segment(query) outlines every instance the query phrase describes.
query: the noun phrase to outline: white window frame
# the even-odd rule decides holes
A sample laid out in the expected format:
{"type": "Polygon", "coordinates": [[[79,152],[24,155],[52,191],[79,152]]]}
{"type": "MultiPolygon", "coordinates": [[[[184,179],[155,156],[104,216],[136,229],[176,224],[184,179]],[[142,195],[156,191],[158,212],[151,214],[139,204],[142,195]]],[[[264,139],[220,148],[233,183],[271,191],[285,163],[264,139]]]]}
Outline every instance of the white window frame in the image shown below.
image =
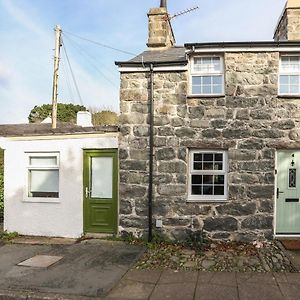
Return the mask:
{"type": "Polygon", "coordinates": [[[189,163],[188,186],[188,201],[193,202],[224,202],[228,201],[228,152],[224,150],[211,150],[193,149],[189,151],[189,163]],[[224,195],[192,195],[192,175],[224,175],[224,195]],[[222,170],[194,170],[194,162],[193,158],[195,153],[199,153],[204,154],[206,153],[221,154],[223,155],[223,159],[222,163],[223,167],[222,170]]]}
{"type": "MultiPolygon", "coordinates": [[[[280,80],[281,75],[291,76],[292,75],[296,75],[300,77],[300,70],[298,72],[288,71],[282,69],[282,58],[285,57],[298,57],[300,60],[300,54],[294,54],[292,55],[281,55],[279,61],[279,66],[278,83],[278,95],[281,96],[300,96],[300,87],[299,89],[299,93],[281,93],[280,90],[281,89],[280,80]]],[[[300,84],[300,78],[299,79],[299,86],[300,84]]]]}
{"type": "Polygon", "coordinates": [[[27,152],[26,155],[26,176],[25,174],[26,179],[25,180],[26,184],[24,201],[29,202],[44,202],[51,203],[60,202],[60,157],[59,152],[27,152]],[[31,170],[58,170],[59,174],[59,176],[58,197],[33,197],[29,195],[30,193],[30,175],[29,175],[31,170]],[[30,159],[33,157],[55,157],[56,159],[56,165],[41,165],[35,166],[30,164],[30,159]]]}
{"type": "Polygon", "coordinates": [[[191,57],[190,64],[190,95],[195,96],[207,97],[218,96],[223,96],[224,94],[224,84],[225,86],[224,77],[224,60],[223,56],[217,55],[199,55],[191,57]],[[193,93],[193,77],[198,77],[200,76],[221,76],[222,80],[221,84],[222,88],[221,92],[219,93],[208,93],[210,94],[202,93],[199,94],[193,93]],[[194,71],[194,64],[195,66],[194,60],[198,58],[217,58],[215,57],[220,58],[220,64],[221,68],[220,71],[210,72],[208,72],[194,71]]]}

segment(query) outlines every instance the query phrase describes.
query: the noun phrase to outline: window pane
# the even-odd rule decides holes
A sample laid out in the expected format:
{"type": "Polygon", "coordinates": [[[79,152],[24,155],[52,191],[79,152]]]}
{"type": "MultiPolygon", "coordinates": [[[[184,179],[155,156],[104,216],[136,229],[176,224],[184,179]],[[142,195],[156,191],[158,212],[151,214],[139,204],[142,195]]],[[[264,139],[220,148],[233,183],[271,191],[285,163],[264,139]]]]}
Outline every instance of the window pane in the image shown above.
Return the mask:
{"type": "Polygon", "coordinates": [[[57,164],[57,158],[56,156],[42,157],[36,157],[32,156],[29,158],[29,162],[31,166],[56,166],[57,164]]]}
{"type": "Polygon", "coordinates": [[[213,186],[203,185],[203,195],[213,195],[213,186]]]}
{"type": "Polygon", "coordinates": [[[202,175],[192,175],[192,184],[202,184],[202,175]]]}
{"type": "Polygon", "coordinates": [[[213,85],[213,89],[212,93],[215,94],[222,94],[222,86],[220,85],[213,85]]]}
{"type": "Polygon", "coordinates": [[[223,168],[223,163],[221,162],[215,162],[214,166],[214,170],[222,170],[223,168]]]}
{"type": "Polygon", "coordinates": [[[196,153],[194,153],[194,161],[202,161],[202,154],[196,153]]]}
{"type": "Polygon", "coordinates": [[[112,198],[112,191],[113,169],[113,157],[91,157],[91,188],[91,198],[112,198]]]}
{"type": "Polygon", "coordinates": [[[215,161],[223,161],[223,154],[221,153],[216,153],[215,156],[215,161]]]}
{"type": "Polygon", "coordinates": [[[293,85],[298,85],[299,83],[299,76],[297,75],[294,75],[290,76],[290,84],[293,85]]]}
{"type": "Polygon", "coordinates": [[[212,83],[212,77],[210,76],[204,76],[203,75],[202,80],[203,85],[211,85],[212,83]]]}
{"type": "Polygon", "coordinates": [[[202,94],[212,94],[211,88],[210,84],[209,86],[205,85],[203,86],[202,87],[202,94]]]}
{"type": "Polygon", "coordinates": [[[214,195],[224,195],[224,186],[214,186],[214,195]]]}
{"type": "Polygon", "coordinates": [[[297,85],[291,85],[290,88],[290,93],[293,94],[298,94],[299,92],[299,86],[297,85]]]}
{"type": "Polygon", "coordinates": [[[213,170],[213,163],[203,163],[203,170],[213,170]]]}
{"type": "Polygon", "coordinates": [[[37,196],[33,194],[36,192],[50,192],[48,193],[54,192],[58,193],[59,189],[59,171],[57,170],[30,170],[29,173],[29,196],[37,196]]]}
{"type": "Polygon", "coordinates": [[[192,186],[192,194],[195,195],[202,195],[202,186],[200,185],[198,186],[192,186]]]}
{"type": "Polygon", "coordinates": [[[221,85],[222,83],[222,76],[213,76],[213,84],[217,85],[221,85]]]}
{"type": "Polygon", "coordinates": [[[213,154],[211,153],[205,153],[204,156],[204,161],[208,162],[209,161],[213,161],[213,154]]]}
{"type": "Polygon", "coordinates": [[[288,94],[289,92],[289,86],[287,85],[280,85],[280,93],[283,94],[288,94]]]}
{"type": "Polygon", "coordinates": [[[199,76],[193,76],[192,79],[192,83],[193,87],[195,85],[201,85],[201,77],[199,76]]]}
{"type": "Polygon", "coordinates": [[[194,170],[202,170],[202,162],[195,162],[194,165],[194,170]]]}
{"type": "Polygon", "coordinates": [[[192,94],[201,94],[201,86],[193,86],[192,89],[192,94]]]}
{"type": "Polygon", "coordinates": [[[215,175],[214,178],[214,184],[224,184],[224,175],[215,175]]]}
{"type": "Polygon", "coordinates": [[[204,175],[203,178],[203,183],[206,184],[213,184],[213,176],[211,175],[204,175]]]}
{"type": "Polygon", "coordinates": [[[287,75],[281,75],[280,78],[280,84],[289,84],[289,76],[287,75]]]}

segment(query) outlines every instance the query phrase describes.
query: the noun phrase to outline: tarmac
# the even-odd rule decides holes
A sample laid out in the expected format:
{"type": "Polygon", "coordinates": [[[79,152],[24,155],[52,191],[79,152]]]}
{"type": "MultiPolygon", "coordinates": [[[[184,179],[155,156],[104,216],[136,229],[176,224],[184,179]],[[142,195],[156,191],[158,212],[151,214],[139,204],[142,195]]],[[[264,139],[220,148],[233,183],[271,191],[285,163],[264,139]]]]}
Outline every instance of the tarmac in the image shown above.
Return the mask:
{"type": "MultiPolygon", "coordinates": [[[[300,273],[260,273],[218,272],[185,271],[163,270],[137,270],[132,268],[135,263],[144,252],[143,247],[129,245],[125,243],[99,240],[92,240],[74,244],[74,241],[62,242],[56,240],[40,244],[38,240],[28,241],[24,240],[17,244],[7,244],[0,247],[0,299],[33,299],[38,300],[45,299],[50,300],[59,299],[64,300],[111,299],[149,299],[153,300],[164,299],[180,300],[199,299],[209,300],[228,299],[274,300],[279,299],[300,299],[300,273]]],[[[294,258],[300,257],[299,252],[294,258]]]]}

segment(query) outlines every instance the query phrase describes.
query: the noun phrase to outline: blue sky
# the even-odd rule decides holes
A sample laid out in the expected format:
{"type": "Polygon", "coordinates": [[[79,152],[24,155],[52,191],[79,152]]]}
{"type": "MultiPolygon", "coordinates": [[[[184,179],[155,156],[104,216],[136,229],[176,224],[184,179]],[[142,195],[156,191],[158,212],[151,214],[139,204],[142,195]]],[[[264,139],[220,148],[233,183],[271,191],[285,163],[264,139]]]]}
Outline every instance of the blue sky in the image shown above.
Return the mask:
{"type": "MultiPolygon", "coordinates": [[[[36,105],[51,103],[53,63],[54,33],[53,28],[59,23],[65,33],[64,42],[79,89],[83,104],[87,107],[91,107],[99,109],[110,109],[118,111],[119,103],[119,75],[114,60],[129,60],[132,56],[97,46],[67,34],[69,32],[105,44],[137,54],[146,49],[147,33],[147,13],[149,8],[159,6],[160,0],[7,0],[0,0],[0,18],[1,22],[0,33],[1,46],[0,67],[0,123],[26,123],[29,112],[36,105]]],[[[174,0],[169,0],[168,9],[170,14],[198,5],[199,9],[189,14],[174,19],[173,24],[177,44],[181,45],[187,42],[272,40],[274,29],[286,0],[188,0],[184,1],[174,0]]],[[[73,84],[64,51],[62,55],[59,82],[59,102],[81,104],[73,84]]]]}

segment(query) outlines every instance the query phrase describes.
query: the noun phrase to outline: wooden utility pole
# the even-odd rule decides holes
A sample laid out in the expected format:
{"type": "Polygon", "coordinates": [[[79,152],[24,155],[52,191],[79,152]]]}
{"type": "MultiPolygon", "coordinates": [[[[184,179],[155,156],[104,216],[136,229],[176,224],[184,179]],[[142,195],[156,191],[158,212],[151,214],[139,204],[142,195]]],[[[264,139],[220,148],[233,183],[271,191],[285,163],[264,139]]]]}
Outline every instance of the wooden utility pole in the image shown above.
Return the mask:
{"type": "Polygon", "coordinates": [[[56,129],[57,125],[57,106],[58,86],[58,74],[60,57],[61,37],[61,29],[59,25],[56,25],[55,30],[55,42],[54,69],[53,82],[52,103],[52,128],[56,129]]]}

